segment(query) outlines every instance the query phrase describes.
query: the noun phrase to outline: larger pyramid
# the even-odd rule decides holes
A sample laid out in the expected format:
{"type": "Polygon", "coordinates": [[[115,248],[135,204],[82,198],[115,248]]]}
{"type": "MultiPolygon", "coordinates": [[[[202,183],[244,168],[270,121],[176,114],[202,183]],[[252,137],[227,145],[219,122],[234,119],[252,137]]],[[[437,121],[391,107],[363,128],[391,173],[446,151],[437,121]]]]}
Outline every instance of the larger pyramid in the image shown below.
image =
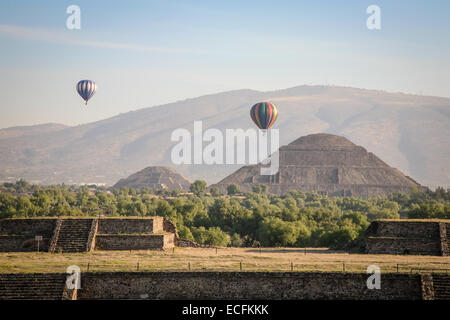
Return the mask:
{"type": "Polygon", "coordinates": [[[252,191],[253,185],[264,184],[269,186],[269,192],[282,195],[294,190],[305,192],[310,192],[314,191],[331,196],[353,196],[362,197],[383,196],[395,192],[410,192],[412,187],[423,189],[418,183],[398,170],[389,166],[375,155],[364,148],[356,145],[344,137],[323,133],[308,135],[300,138],[285,146],[279,147],[279,171],[274,175],[260,175],[261,164],[243,167],[227,177],[214,186],[225,192],[227,186],[231,184],[239,184],[242,191],[247,192],[252,191]]]}

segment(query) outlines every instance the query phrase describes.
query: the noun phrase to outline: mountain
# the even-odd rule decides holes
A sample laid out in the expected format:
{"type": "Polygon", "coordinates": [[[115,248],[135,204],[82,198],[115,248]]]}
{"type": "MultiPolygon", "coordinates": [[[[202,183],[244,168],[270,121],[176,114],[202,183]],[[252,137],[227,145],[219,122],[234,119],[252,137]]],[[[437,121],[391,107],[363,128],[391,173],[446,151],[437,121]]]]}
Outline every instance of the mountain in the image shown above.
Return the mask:
{"type": "Polygon", "coordinates": [[[12,127],[4,129],[0,129],[0,139],[6,139],[10,138],[30,136],[45,133],[52,132],[64,129],[69,127],[62,124],[48,123],[47,124],[43,124],[31,126],[22,126],[12,127]]]}
{"type": "Polygon", "coordinates": [[[156,167],[148,167],[140,171],[135,173],[124,179],[121,179],[112,187],[117,188],[128,187],[138,189],[140,189],[145,186],[152,189],[184,190],[188,192],[191,182],[178,173],[172,168],[154,166],[156,167]]]}
{"type": "MultiPolygon", "coordinates": [[[[0,179],[22,178],[41,183],[104,183],[111,185],[121,178],[148,166],[170,166],[191,180],[204,179],[209,183],[216,183],[238,169],[241,165],[174,165],[171,160],[171,148],[178,143],[171,141],[171,133],[178,128],[185,128],[192,132],[194,120],[203,120],[204,129],[213,127],[223,130],[227,128],[255,128],[249,116],[249,109],[255,102],[270,101],[278,106],[279,116],[273,128],[280,128],[280,145],[284,145],[301,136],[322,132],[343,136],[378,156],[391,166],[397,168],[423,185],[450,185],[450,99],[334,86],[301,86],[282,90],[263,92],[251,90],[240,90],[208,95],[160,106],[142,109],[92,123],[46,132],[0,138],[0,179]]],[[[0,130],[1,134],[8,129],[0,130]]]]}
{"type": "Polygon", "coordinates": [[[217,187],[222,193],[226,193],[227,186],[231,184],[239,185],[241,191],[251,192],[253,186],[260,184],[268,185],[270,193],[279,194],[286,194],[293,190],[308,192],[314,191],[332,196],[352,196],[363,197],[384,196],[394,192],[410,192],[412,187],[423,189],[420,185],[410,178],[404,175],[399,171],[390,167],[375,155],[362,147],[354,144],[346,138],[329,134],[312,134],[297,139],[289,144],[279,148],[279,171],[272,175],[260,175],[261,165],[244,166],[212,187],[217,187]]]}

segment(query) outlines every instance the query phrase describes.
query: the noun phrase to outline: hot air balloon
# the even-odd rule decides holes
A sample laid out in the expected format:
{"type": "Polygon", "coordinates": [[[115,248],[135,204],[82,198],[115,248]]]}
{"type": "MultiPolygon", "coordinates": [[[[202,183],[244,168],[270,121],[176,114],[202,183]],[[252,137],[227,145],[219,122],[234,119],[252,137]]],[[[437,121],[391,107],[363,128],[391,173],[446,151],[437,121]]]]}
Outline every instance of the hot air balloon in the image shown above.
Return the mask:
{"type": "Polygon", "coordinates": [[[85,101],[86,106],[88,101],[93,95],[96,92],[97,86],[94,81],[88,80],[83,80],[79,81],[76,87],[79,94],[85,101]]]}
{"type": "Polygon", "coordinates": [[[251,109],[250,114],[252,119],[259,128],[265,130],[269,129],[275,121],[277,117],[278,112],[276,107],[274,104],[267,102],[261,102],[254,105],[251,109]]]}

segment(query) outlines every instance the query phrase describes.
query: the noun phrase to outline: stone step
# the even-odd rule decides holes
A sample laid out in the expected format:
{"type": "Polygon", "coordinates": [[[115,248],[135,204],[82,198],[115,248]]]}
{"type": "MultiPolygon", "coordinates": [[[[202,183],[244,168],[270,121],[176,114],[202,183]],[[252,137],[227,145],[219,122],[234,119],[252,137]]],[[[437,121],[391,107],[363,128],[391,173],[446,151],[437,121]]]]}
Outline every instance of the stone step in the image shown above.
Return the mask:
{"type": "Polygon", "coordinates": [[[60,295],[42,295],[44,296],[36,295],[11,295],[1,296],[0,294],[0,300],[61,300],[62,298],[62,294],[60,295]]]}
{"type": "Polygon", "coordinates": [[[80,225],[66,224],[63,222],[60,229],[65,229],[70,228],[74,230],[78,229],[79,230],[87,230],[91,227],[91,223],[84,225],[80,225]]]}
{"type": "Polygon", "coordinates": [[[62,290],[61,292],[57,291],[60,288],[55,288],[55,290],[49,291],[38,291],[34,290],[26,291],[4,291],[0,292],[0,296],[10,296],[28,295],[35,295],[46,296],[44,295],[51,296],[56,296],[60,294],[61,293],[62,295],[62,290]]]}
{"type": "Polygon", "coordinates": [[[45,291],[33,290],[25,291],[21,291],[9,290],[11,291],[2,290],[2,292],[0,292],[0,296],[12,296],[17,295],[15,296],[23,295],[21,296],[28,295],[51,295],[55,296],[56,295],[62,294],[62,292],[61,288],[54,288],[53,290],[45,291]]]}
{"type": "Polygon", "coordinates": [[[31,296],[27,295],[27,296],[14,295],[12,296],[0,296],[0,300],[62,300],[60,299],[63,297],[54,295],[46,296],[31,296]]]}
{"type": "Polygon", "coordinates": [[[64,288],[66,279],[66,275],[42,274],[13,274],[11,275],[0,275],[0,300],[8,300],[17,299],[26,300],[30,299],[37,300],[58,300],[62,299],[62,295],[64,288]]]}
{"type": "Polygon", "coordinates": [[[84,231],[80,231],[68,229],[69,230],[63,230],[59,231],[62,232],[66,233],[67,236],[73,236],[89,234],[89,230],[84,231]]]}
{"type": "Polygon", "coordinates": [[[0,280],[0,287],[4,285],[19,284],[25,286],[40,285],[38,286],[45,285],[50,286],[54,284],[52,283],[61,283],[62,280],[60,279],[56,280],[51,279],[44,281],[22,280],[23,281],[18,280],[14,281],[15,280],[8,280],[6,281],[0,280]]]}
{"type": "Polygon", "coordinates": [[[23,283],[26,282],[32,283],[37,282],[44,282],[48,283],[52,281],[61,281],[66,278],[64,277],[42,277],[37,278],[29,277],[18,276],[16,277],[13,276],[9,277],[0,277],[0,283],[4,282],[15,281],[23,283]]]}
{"type": "Polygon", "coordinates": [[[61,288],[61,284],[57,285],[59,286],[48,287],[44,287],[46,288],[35,286],[37,287],[23,287],[9,286],[6,287],[1,289],[1,293],[12,292],[51,292],[56,289],[61,288]]]}
{"type": "Polygon", "coordinates": [[[57,242],[58,245],[73,246],[81,246],[86,245],[86,241],[81,242],[81,241],[74,242],[70,241],[68,242],[57,242]]]}
{"type": "Polygon", "coordinates": [[[68,237],[72,236],[85,235],[90,233],[87,231],[79,232],[81,231],[67,230],[62,230],[59,232],[64,232],[68,237]]]}
{"type": "Polygon", "coordinates": [[[433,283],[435,295],[435,299],[438,300],[450,300],[450,275],[433,275],[433,283]]]}
{"type": "Polygon", "coordinates": [[[62,250],[62,252],[83,252],[87,251],[87,244],[92,225],[93,219],[64,219],[62,222],[58,237],[56,241],[56,253],[58,250],[62,250]]]}

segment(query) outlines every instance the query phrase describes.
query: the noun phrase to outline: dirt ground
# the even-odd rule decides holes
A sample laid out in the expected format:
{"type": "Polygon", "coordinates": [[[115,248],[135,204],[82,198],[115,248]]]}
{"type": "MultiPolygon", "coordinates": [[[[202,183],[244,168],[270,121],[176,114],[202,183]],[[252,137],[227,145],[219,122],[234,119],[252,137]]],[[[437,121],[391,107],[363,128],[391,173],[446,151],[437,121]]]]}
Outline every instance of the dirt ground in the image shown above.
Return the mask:
{"type": "Polygon", "coordinates": [[[424,272],[429,271],[450,273],[450,257],[399,255],[382,255],[352,254],[330,250],[324,248],[217,248],[176,248],[163,251],[137,250],[133,251],[97,251],[86,253],[58,253],[36,252],[30,253],[18,252],[0,253],[0,273],[65,272],[68,266],[74,265],[79,266],[82,272],[89,271],[230,271],[300,271],[304,272],[323,271],[358,272],[366,272],[368,266],[373,265],[380,267],[382,272],[424,272]]]}

